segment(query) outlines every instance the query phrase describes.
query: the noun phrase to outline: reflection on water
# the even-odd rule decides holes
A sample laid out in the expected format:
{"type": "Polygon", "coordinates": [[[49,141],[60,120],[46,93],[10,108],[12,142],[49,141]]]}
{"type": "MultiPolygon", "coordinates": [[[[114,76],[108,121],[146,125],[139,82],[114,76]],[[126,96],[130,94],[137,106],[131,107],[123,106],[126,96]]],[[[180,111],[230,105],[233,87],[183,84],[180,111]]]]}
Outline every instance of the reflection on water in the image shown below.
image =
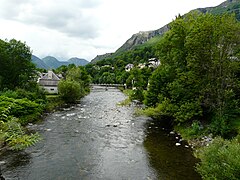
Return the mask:
{"type": "Polygon", "coordinates": [[[31,127],[42,135],[43,140],[33,147],[29,148],[23,152],[17,153],[6,153],[0,157],[3,174],[7,179],[37,180],[68,179],[90,179],[118,180],[125,179],[170,179],[186,177],[196,179],[199,177],[193,172],[193,167],[195,160],[191,155],[191,151],[182,147],[176,147],[173,141],[163,134],[156,125],[151,122],[147,117],[133,117],[134,107],[123,107],[115,105],[126,98],[119,90],[110,88],[106,92],[104,88],[97,87],[77,105],[49,115],[43,123],[31,127]],[[185,167],[178,170],[177,166],[185,167]]]}
{"type": "Polygon", "coordinates": [[[183,180],[181,179],[188,180],[196,180],[201,179],[199,175],[195,172],[194,167],[197,162],[198,162],[196,158],[192,155],[192,151],[184,141],[182,141],[178,135],[173,133],[168,130],[160,127],[163,126],[157,121],[152,120],[147,122],[147,135],[144,141],[144,146],[148,153],[149,161],[152,167],[154,167],[158,173],[158,178],[160,179],[183,180]],[[182,144],[176,147],[176,143],[182,144]]]}

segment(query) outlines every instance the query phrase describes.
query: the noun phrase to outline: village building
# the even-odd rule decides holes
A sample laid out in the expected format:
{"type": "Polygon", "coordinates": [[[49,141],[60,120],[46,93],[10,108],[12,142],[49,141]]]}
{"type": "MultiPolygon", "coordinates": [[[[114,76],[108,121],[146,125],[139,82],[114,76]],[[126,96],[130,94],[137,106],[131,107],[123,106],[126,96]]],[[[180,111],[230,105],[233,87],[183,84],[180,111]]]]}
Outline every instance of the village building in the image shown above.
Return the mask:
{"type": "Polygon", "coordinates": [[[156,68],[162,63],[159,62],[161,61],[156,58],[151,58],[148,60],[148,64],[150,64],[147,66],[151,67],[156,68]]]}
{"type": "Polygon", "coordinates": [[[137,66],[141,69],[142,69],[146,67],[146,63],[141,63],[137,66]]]}
{"type": "Polygon", "coordinates": [[[127,64],[125,67],[125,71],[129,72],[132,68],[133,70],[134,65],[132,64],[127,64]]]}
{"type": "Polygon", "coordinates": [[[38,82],[41,88],[42,87],[46,92],[51,93],[58,93],[58,84],[60,80],[59,76],[54,73],[54,72],[50,70],[46,73],[41,74],[41,76],[38,80],[38,82]]]}

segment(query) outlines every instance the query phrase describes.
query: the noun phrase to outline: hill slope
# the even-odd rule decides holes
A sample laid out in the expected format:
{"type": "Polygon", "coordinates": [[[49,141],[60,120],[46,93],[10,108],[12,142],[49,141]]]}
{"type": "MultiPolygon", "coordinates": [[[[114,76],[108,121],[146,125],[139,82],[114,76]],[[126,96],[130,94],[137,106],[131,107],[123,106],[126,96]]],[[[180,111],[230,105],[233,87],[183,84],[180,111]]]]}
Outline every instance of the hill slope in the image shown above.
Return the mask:
{"type": "Polygon", "coordinates": [[[132,37],[125,42],[116,52],[118,53],[119,52],[130,50],[137,46],[145,43],[151,39],[156,36],[162,35],[170,29],[169,24],[167,24],[159,29],[151,31],[140,31],[139,33],[132,35],[132,37]]]}
{"type": "MultiPolygon", "coordinates": [[[[114,53],[108,53],[103,55],[99,55],[91,61],[91,63],[95,63],[106,58],[110,58],[114,56],[115,53],[119,53],[130,50],[134,49],[135,47],[145,43],[149,41],[151,39],[157,36],[161,36],[162,35],[170,29],[169,24],[166,25],[156,30],[150,31],[139,31],[141,32],[135,34],[130,38],[114,53]]],[[[228,0],[215,7],[200,8],[190,11],[190,13],[194,11],[199,11],[203,13],[219,14],[230,13],[234,13],[236,14],[236,18],[240,21],[240,0],[228,0]]]]}
{"type": "Polygon", "coordinates": [[[236,14],[236,18],[237,18],[239,22],[240,20],[240,1],[238,0],[228,0],[215,7],[199,8],[195,10],[202,12],[203,13],[219,14],[230,13],[234,13],[236,14]]]}
{"type": "Polygon", "coordinates": [[[34,55],[32,55],[31,60],[32,58],[32,62],[37,66],[35,67],[43,69],[48,69],[49,68],[47,64],[42,61],[41,59],[34,55]]]}
{"type": "Polygon", "coordinates": [[[76,57],[69,59],[68,62],[70,64],[75,64],[77,66],[84,66],[89,63],[87,60],[78,58],[76,57]]]}

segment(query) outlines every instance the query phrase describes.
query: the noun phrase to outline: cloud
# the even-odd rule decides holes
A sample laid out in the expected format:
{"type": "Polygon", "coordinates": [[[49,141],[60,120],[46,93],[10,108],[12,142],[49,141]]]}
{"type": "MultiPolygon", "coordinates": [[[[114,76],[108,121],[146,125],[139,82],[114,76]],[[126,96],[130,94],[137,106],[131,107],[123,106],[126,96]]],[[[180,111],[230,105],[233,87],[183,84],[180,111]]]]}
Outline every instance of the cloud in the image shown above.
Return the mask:
{"type": "Polygon", "coordinates": [[[170,22],[178,13],[183,14],[194,8],[219,5],[224,0],[199,0],[189,3],[189,0],[171,0],[167,1],[153,0],[143,1],[145,0],[0,0],[0,39],[10,39],[14,38],[27,43],[32,49],[34,54],[41,57],[48,55],[53,55],[57,57],[62,57],[68,59],[71,57],[78,57],[85,58],[89,60],[93,58],[97,55],[115,51],[129,38],[134,34],[140,31],[144,31],[157,29],[170,22]]]}
{"type": "Polygon", "coordinates": [[[94,38],[98,36],[99,29],[98,18],[90,13],[91,9],[98,7],[100,4],[100,0],[71,0],[73,1],[60,0],[56,1],[52,0],[20,0],[22,1],[14,0],[4,0],[1,4],[1,10],[0,14],[3,18],[16,21],[21,22],[27,25],[33,25],[47,28],[55,30],[65,34],[69,36],[78,37],[85,39],[94,38]]]}

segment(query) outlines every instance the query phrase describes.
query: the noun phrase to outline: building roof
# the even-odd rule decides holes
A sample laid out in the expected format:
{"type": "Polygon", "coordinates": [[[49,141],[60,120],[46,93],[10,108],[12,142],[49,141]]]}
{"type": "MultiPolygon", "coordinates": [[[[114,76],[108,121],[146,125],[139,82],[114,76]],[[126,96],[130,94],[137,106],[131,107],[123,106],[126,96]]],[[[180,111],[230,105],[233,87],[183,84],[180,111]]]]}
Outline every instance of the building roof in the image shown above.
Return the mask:
{"type": "Polygon", "coordinates": [[[39,79],[39,84],[42,86],[57,86],[59,81],[60,81],[60,78],[52,71],[48,71],[48,73],[46,73],[42,74],[40,78],[39,79]]]}

